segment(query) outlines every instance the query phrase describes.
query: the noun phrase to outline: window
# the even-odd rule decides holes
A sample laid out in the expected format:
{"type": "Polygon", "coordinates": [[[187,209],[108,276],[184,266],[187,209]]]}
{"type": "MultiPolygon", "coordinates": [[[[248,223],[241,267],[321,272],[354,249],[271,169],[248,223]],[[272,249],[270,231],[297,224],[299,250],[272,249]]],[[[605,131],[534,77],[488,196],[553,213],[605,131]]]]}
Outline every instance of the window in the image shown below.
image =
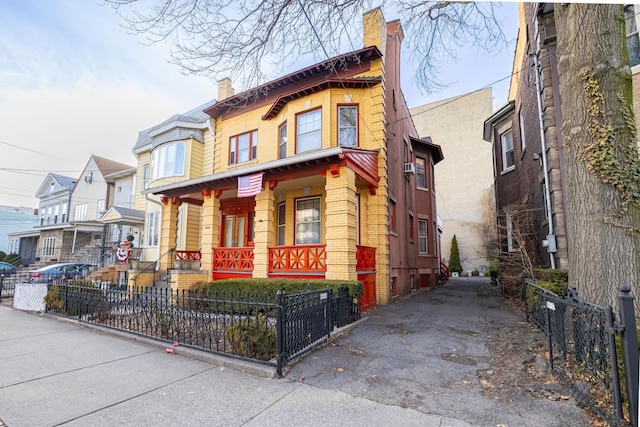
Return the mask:
{"type": "Polygon", "coordinates": [[[526,148],[525,132],[524,125],[524,117],[522,112],[520,109],[519,116],[519,129],[520,133],[521,149],[523,154],[526,148]]]}
{"type": "Polygon", "coordinates": [[[96,212],[97,217],[100,217],[101,214],[104,213],[105,209],[105,203],[106,205],[105,199],[102,199],[97,201],[97,214],[96,212]]]}
{"type": "Polygon", "coordinates": [[[628,54],[629,52],[630,65],[633,66],[640,64],[640,40],[636,21],[634,5],[624,5],[624,14],[626,26],[626,39],[628,54]]]}
{"type": "Polygon", "coordinates": [[[428,254],[428,236],[427,221],[423,219],[418,219],[418,245],[420,254],[428,254]]]}
{"type": "Polygon", "coordinates": [[[52,211],[52,207],[50,205],[47,209],[47,224],[50,224],[51,222],[52,211]]]}
{"type": "Polygon", "coordinates": [[[410,241],[414,241],[415,237],[414,220],[414,216],[413,214],[409,212],[408,214],[409,228],[409,237],[410,241]]]}
{"type": "Polygon", "coordinates": [[[296,200],[296,244],[314,244],[321,243],[321,226],[320,203],[320,198],[318,197],[302,199],[296,200]]]}
{"type": "Polygon", "coordinates": [[[146,239],[145,242],[147,247],[151,247],[158,246],[159,242],[159,222],[160,212],[150,212],[147,214],[146,231],[145,235],[146,239]]]}
{"type": "Polygon", "coordinates": [[[416,186],[419,188],[426,188],[426,160],[420,157],[416,157],[416,186]]]}
{"type": "Polygon", "coordinates": [[[143,165],[142,176],[143,186],[143,190],[145,190],[148,188],[149,178],[149,166],[150,165],[147,164],[143,165]]]}
{"type": "Polygon", "coordinates": [[[502,170],[507,171],[513,169],[515,165],[515,158],[512,133],[509,129],[509,131],[501,135],[502,155],[502,170]]]}
{"type": "Polygon", "coordinates": [[[74,219],[77,221],[87,220],[87,203],[82,203],[84,204],[79,204],[75,206],[75,212],[74,219]]]}
{"type": "Polygon", "coordinates": [[[277,219],[278,223],[277,234],[277,246],[281,246],[285,244],[285,234],[286,212],[286,207],[285,203],[280,203],[278,206],[278,215],[277,219]]]}
{"type": "Polygon", "coordinates": [[[340,106],[338,109],[338,140],[339,146],[346,147],[354,147],[358,146],[358,106],[340,106]]]}
{"type": "Polygon", "coordinates": [[[321,148],[322,144],[321,137],[321,109],[317,109],[306,113],[299,114],[297,117],[297,125],[296,152],[298,153],[321,148]]]}
{"type": "Polygon", "coordinates": [[[53,220],[54,224],[57,224],[58,222],[58,218],[59,214],[60,204],[59,206],[58,204],[54,206],[54,215],[53,220]]]}
{"type": "Polygon", "coordinates": [[[397,231],[397,210],[396,203],[394,200],[390,200],[390,231],[394,233],[398,232],[397,231]]]}
{"type": "Polygon", "coordinates": [[[287,124],[285,123],[280,126],[279,131],[279,158],[281,159],[286,157],[287,143],[287,124]]]}
{"type": "Polygon", "coordinates": [[[43,239],[43,244],[41,256],[45,256],[49,257],[54,256],[55,250],[55,246],[56,238],[54,237],[48,237],[43,239]]]}
{"type": "Polygon", "coordinates": [[[66,222],[67,218],[66,219],[67,213],[67,205],[68,204],[64,203],[62,205],[62,217],[61,222],[64,223],[66,222]]]}
{"type": "Polygon", "coordinates": [[[164,144],[155,148],[152,153],[151,171],[153,180],[168,177],[184,175],[185,153],[185,142],[175,142],[173,143],[164,144]]]}
{"type": "Polygon", "coordinates": [[[236,164],[246,162],[257,158],[258,131],[254,131],[250,132],[235,136],[230,138],[230,155],[229,164],[236,164]]]}

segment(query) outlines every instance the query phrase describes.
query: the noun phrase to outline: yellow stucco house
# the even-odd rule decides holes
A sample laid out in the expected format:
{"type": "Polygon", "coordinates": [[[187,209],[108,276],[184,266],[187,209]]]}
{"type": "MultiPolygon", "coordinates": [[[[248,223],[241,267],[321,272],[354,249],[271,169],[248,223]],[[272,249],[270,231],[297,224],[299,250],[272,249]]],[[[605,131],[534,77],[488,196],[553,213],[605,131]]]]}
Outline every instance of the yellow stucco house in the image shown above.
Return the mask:
{"type": "MultiPolygon", "coordinates": [[[[217,100],[141,132],[133,151],[138,159],[136,208],[146,212],[142,260],[157,261],[157,267],[173,288],[188,288],[196,281],[238,277],[279,277],[360,280],[365,283],[364,309],[436,283],[439,261],[433,165],[443,159],[441,149],[427,138],[419,140],[400,87],[400,46],[403,36],[399,21],[386,23],[379,8],[364,14],[364,48],[329,59],[236,95],[228,78],[219,82],[217,100]]],[[[140,269],[129,273],[130,284],[149,284],[149,275],[140,269]]]]}

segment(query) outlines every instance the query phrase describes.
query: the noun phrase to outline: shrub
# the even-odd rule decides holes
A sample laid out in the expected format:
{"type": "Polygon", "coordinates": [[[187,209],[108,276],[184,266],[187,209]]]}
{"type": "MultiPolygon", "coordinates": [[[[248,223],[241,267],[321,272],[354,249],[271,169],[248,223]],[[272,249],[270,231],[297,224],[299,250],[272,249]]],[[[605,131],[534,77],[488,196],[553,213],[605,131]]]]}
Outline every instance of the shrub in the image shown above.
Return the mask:
{"type": "MultiPolygon", "coordinates": [[[[14,253],[10,253],[3,258],[5,259],[0,259],[1,261],[15,265],[18,265],[18,262],[21,258],[19,254],[14,253]]],[[[2,255],[0,252],[0,258],[2,255]]]]}
{"type": "MultiPolygon", "coordinates": [[[[318,290],[332,288],[334,295],[337,295],[338,288],[344,285],[348,287],[349,295],[355,298],[363,297],[364,291],[363,283],[359,281],[327,280],[316,279],[312,280],[298,279],[268,278],[242,278],[240,279],[230,279],[210,282],[206,285],[209,292],[221,292],[239,294],[246,294],[255,295],[261,298],[265,298],[269,301],[275,301],[276,295],[279,290],[283,290],[286,294],[298,293],[309,289],[318,290]]],[[[203,283],[198,283],[196,289],[204,290],[203,283]]]]}
{"type": "Polygon", "coordinates": [[[457,241],[455,233],[452,239],[450,256],[449,263],[449,270],[452,272],[456,272],[460,273],[463,271],[460,260],[460,256],[457,241]]]}
{"type": "Polygon", "coordinates": [[[568,271],[559,269],[534,269],[535,281],[536,285],[548,290],[561,296],[566,296],[568,283],[568,271]]]}
{"type": "Polygon", "coordinates": [[[1,251],[0,252],[0,262],[6,262],[5,259],[7,255],[5,252],[1,251]]]}
{"type": "Polygon", "coordinates": [[[225,335],[228,351],[233,354],[241,356],[263,360],[271,360],[276,354],[276,335],[274,329],[270,327],[264,315],[259,315],[255,317],[249,317],[238,320],[233,326],[227,329],[225,335]]]}
{"type": "Polygon", "coordinates": [[[47,310],[52,310],[59,313],[64,313],[64,301],[60,297],[60,286],[52,286],[48,291],[44,299],[45,305],[47,310]]]}

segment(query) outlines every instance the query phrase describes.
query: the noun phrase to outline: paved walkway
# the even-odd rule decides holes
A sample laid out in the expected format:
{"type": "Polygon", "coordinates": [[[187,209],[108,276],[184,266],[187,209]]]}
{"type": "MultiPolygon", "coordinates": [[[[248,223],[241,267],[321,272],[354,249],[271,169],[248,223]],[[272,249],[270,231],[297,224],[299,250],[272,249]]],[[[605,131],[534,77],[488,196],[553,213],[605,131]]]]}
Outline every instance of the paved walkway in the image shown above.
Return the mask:
{"type": "MultiPolygon", "coordinates": [[[[501,306],[487,281],[459,280],[435,291],[425,292],[372,312],[367,320],[348,334],[297,363],[284,379],[263,378],[223,366],[215,359],[178,347],[175,355],[163,352],[164,347],[147,340],[134,340],[45,315],[35,315],[0,306],[0,423],[10,427],[67,425],[92,426],[132,425],[283,426],[389,426],[394,425],[432,427],[493,426],[586,426],[584,415],[575,405],[534,399],[513,404],[490,400],[481,395],[478,383],[478,370],[491,365],[485,337],[494,322],[517,322],[523,320],[501,306]]],[[[269,371],[259,367],[253,373],[263,374],[269,371]]],[[[235,366],[248,371],[254,368],[240,364],[235,366]]]]}

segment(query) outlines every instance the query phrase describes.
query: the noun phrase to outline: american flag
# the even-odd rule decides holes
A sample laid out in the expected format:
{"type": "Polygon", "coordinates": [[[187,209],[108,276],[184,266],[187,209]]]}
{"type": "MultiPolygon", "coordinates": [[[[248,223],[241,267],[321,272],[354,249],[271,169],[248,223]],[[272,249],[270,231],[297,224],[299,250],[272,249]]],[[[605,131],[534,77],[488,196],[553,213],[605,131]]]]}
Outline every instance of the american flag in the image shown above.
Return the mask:
{"type": "Polygon", "coordinates": [[[247,197],[254,196],[258,194],[262,191],[262,187],[263,173],[259,173],[251,175],[238,177],[238,190],[237,197],[247,197]]]}

